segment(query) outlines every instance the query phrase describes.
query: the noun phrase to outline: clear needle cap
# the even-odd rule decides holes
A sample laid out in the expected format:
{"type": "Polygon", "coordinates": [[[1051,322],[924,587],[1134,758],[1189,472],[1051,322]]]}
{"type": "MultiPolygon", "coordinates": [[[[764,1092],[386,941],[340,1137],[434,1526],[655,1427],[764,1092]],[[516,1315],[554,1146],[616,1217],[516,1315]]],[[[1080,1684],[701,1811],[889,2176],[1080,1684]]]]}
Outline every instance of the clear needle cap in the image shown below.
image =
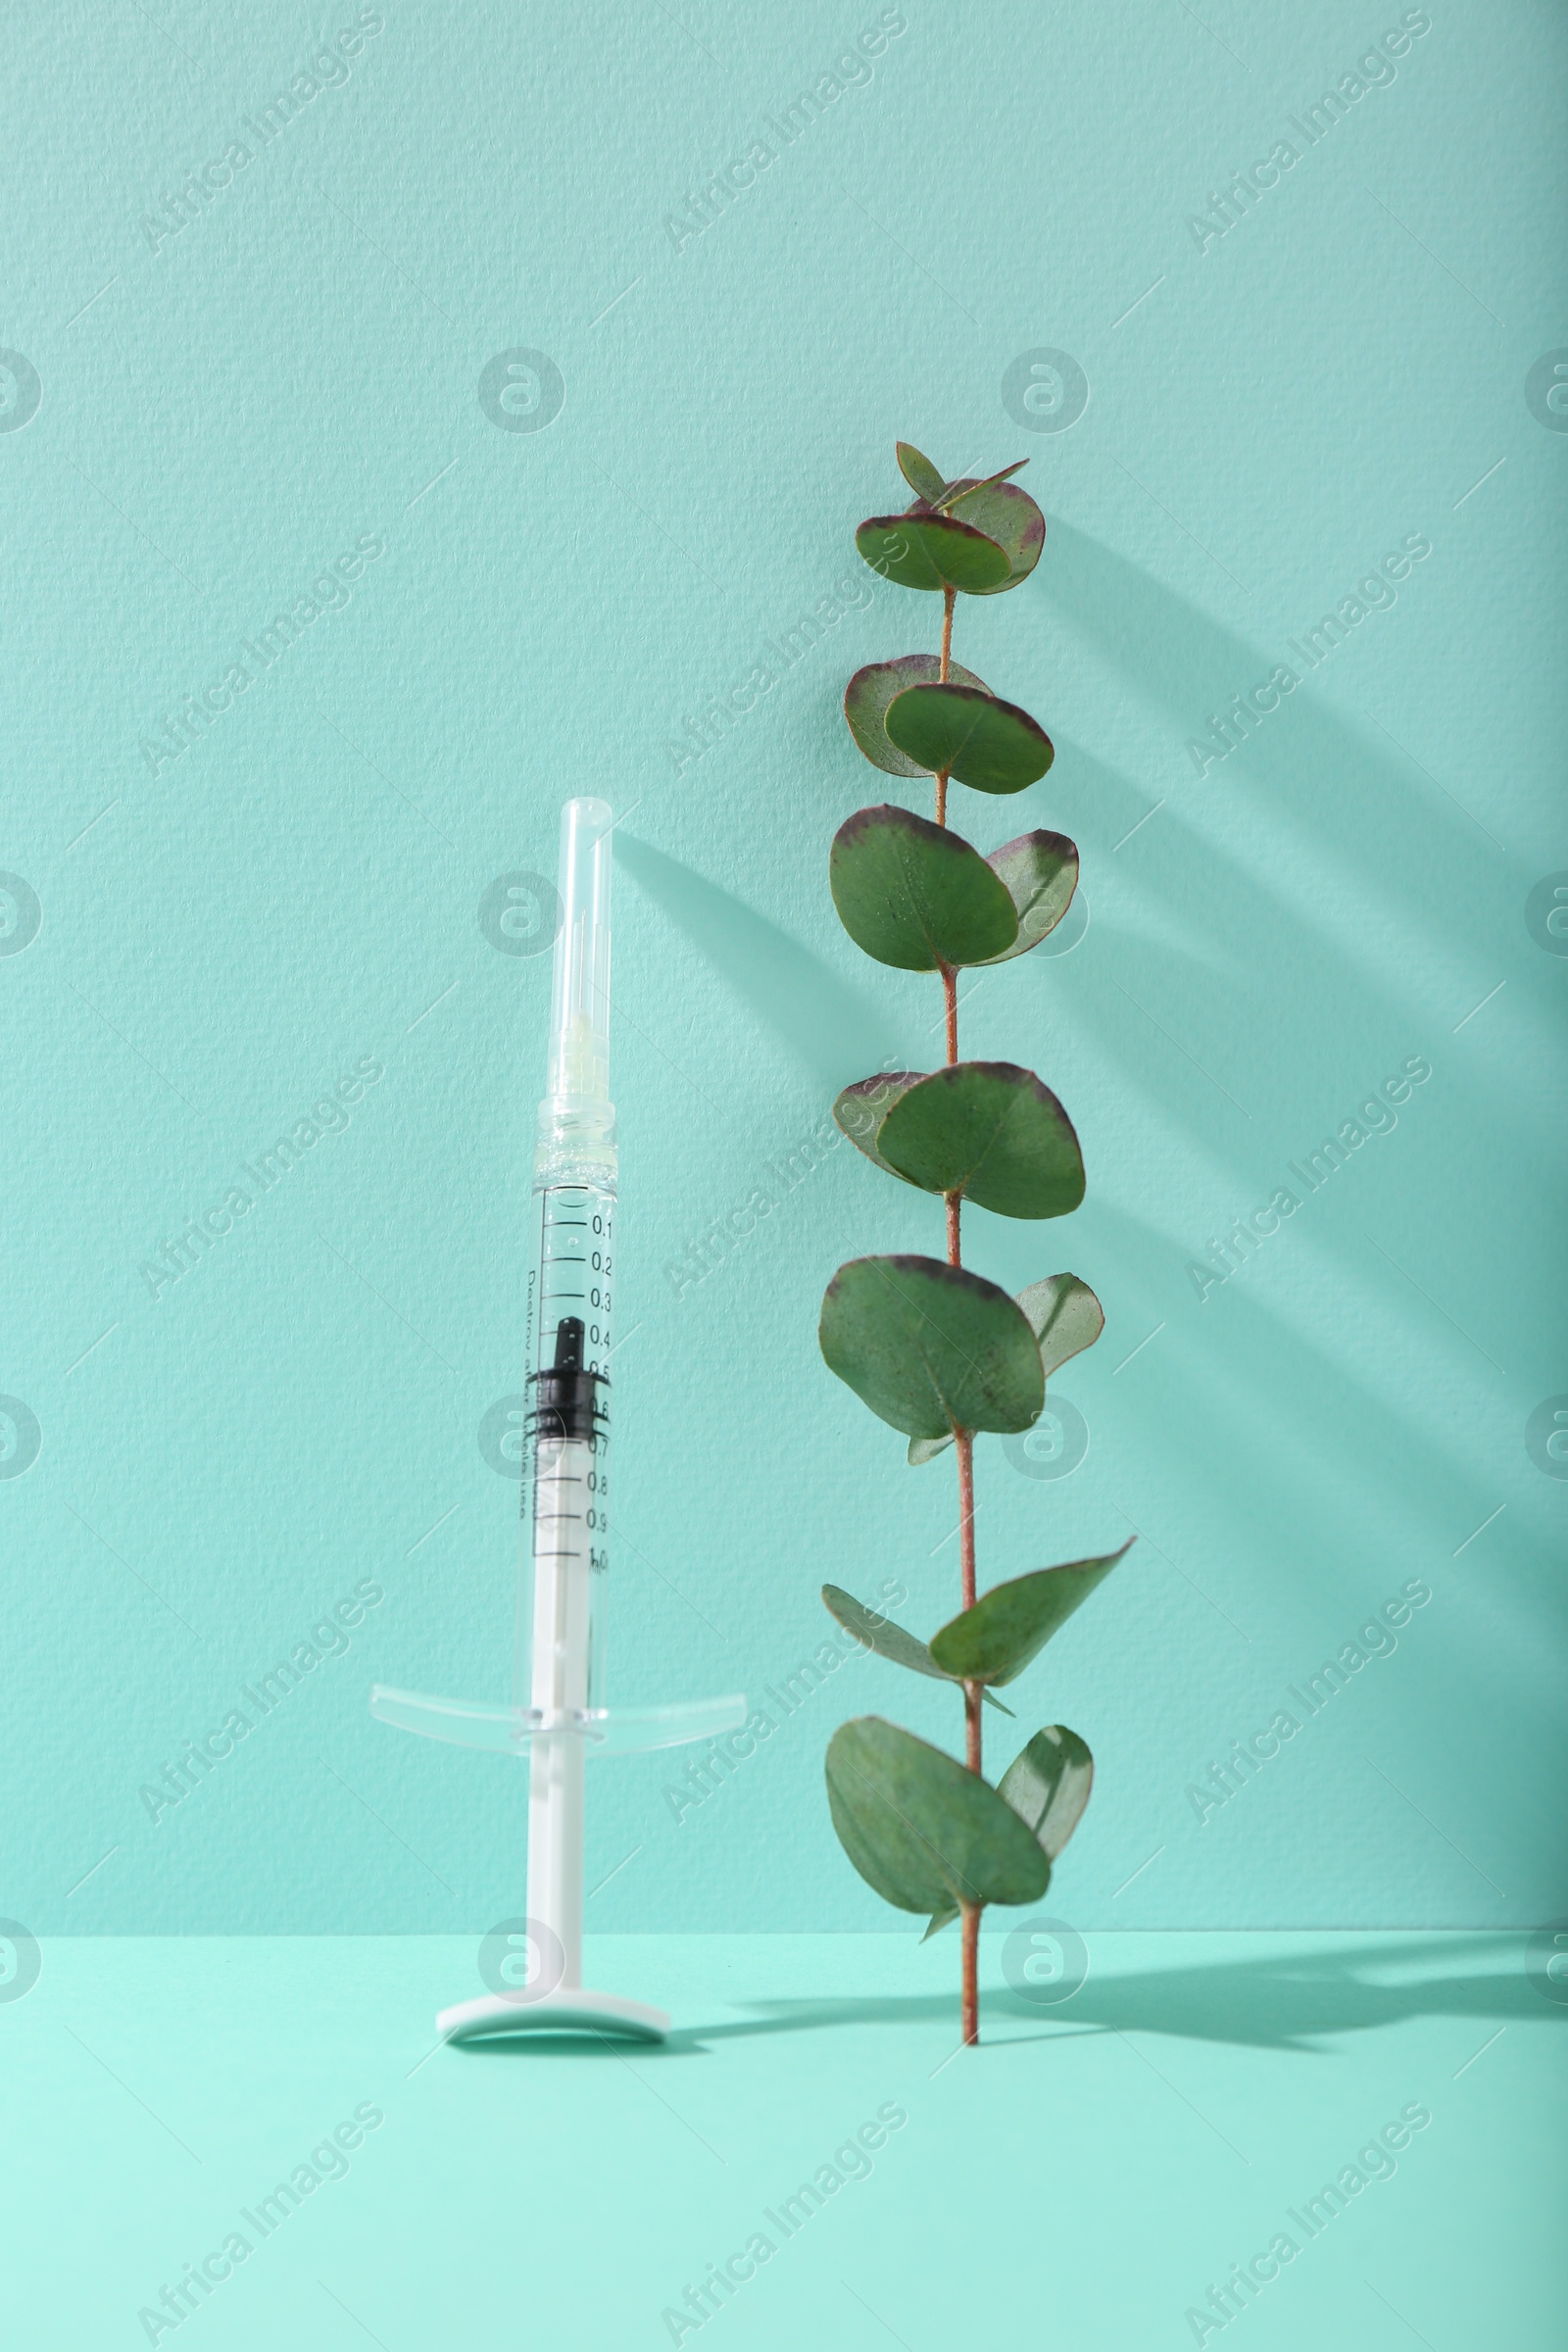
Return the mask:
{"type": "Polygon", "coordinates": [[[612,833],[613,818],[610,806],[602,799],[586,797],[566,801],[562,810],[559,882],[564,917],[556,941],[548,1090],[552,1106],[610,1104],[609,1066],[612,833]]]}

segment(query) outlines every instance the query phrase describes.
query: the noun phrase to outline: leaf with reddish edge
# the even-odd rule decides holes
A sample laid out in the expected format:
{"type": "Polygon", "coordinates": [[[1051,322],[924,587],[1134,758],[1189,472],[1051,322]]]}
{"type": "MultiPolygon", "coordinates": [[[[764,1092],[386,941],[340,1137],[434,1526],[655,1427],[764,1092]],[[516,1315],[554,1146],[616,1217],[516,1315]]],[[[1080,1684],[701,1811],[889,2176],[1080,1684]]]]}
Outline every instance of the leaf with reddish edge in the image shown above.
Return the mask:
{"type": "Polygon", "coordinates": [[[978,480],[974,477],[963,477],[945,487],[941,496],[931,502],[937,511],[949,511],[959,499],[1006,482],[1031,462],[1026,459],[1014,463],[991,475],[978,480]]]}
{"type": "Polygon", "coordinates": [[[928,772],[943,772],[973,789],[996,795],[1009,795],[1025,789],[1048,771],[1054,758],[1051,739],[1026,710],[992,695],[954,683],[914,684],[896,695],[887,707],[883,724],[892,744],[928,772]]]}
{"type": "Polygon", "coordinates": [[[901,1093],[884,1116],[876,1138],[878,1153],[892,1168],[927,1192],[962,1196],[997,1214],[1041,1220],[1069,1213],[1081,1204],[1085,1188],[1083,1160],[1075,1132],[1059,1101],[1033,1073],[1008,1062],[975,1062],[951,1064],[901,1093]]]}
{"type": "Polygon", "coordinates": [[[874,1077],[855,1082],[841,1091],[833,1105],[833,1116],[841,1131],[880,1169],[906,1183],[910,1182],[882,1157],[875,1139],[888,1110],[904,1092],[923,1078],[927,1073],[899,1071],[879,1073],[874,1077]]]}
{"type": "MultiPolygon", "coordinates": [[[[1103,1330],[1103,1311],[1093,1291],[1076,1276],[1064,1271],[1027,1286],[1016,1300],[1030,1324],[1040,1346],[1043,1369],[1047,1382],[1059,1367],[1094,1343],[1103,1330]]],[[[953,1441],[950,1435],[931,1440],[911,1439],[906,1452],[909,1466],[919,1466],[939,1454],[953,1441]]]]}
{"type": "Polygon", "coordinates": [[[959,1429],[1015,1433],[1034,1425],[1044,1401],[1044,1380],[1036,1339],[1022,1312],[1003,1289],[964,1268],[912,1253],[855,1259],[839,1269],[824,1295],[819,1329],[820,1348],[827,1364],[878,1416],[907,1436],[932,1437],[959,1429]]]}
{"type": "Polygon", "coordinates": [[[1005,585],[1011,577],[1011,559],[1001,545],[982,531],[946,514],[915,511],[906,514],[871,517],[859,524],[856,535],[858,551],[872,569],[896,584],[923,591],[953,590],[978,594],[1005,585]]]}
{"type": "Polygon", "coordinates": [[[892,804],[857,811],[837,832],[830,855],[830,884],[836,907],[848,933],[868,956],[895,968],[923,971],[986,960],[1009,946],[1016,936],[1017,913],[1004,883],[968,843],[956,833],[892,804]]]}
{"type": "Polygon", "coordinates": [[[1005,884],[1018,913],[1019,929],[1015,943],[989,961],[1000,962],[1026,953],[1047,937],[1066,913],[1076,889],[1080,864],[1076,846],[1062,834],[1036,829],[988,854],[986,861],[1005,884]]]}
{"type": "Polygon", "coordinates": [[[911,444],[900,440],[896,445],[897,460],[901,470],[919,500],[932,506],[942,498],[947,488],[945,478],[925,456],[911,444]]]}
{"type": "Polygon", "coordinates": [[[978,528],[1002,546],[1009,561],[1009,575],[993,587],[972,591],[984,595],[1007,592],[1028,577],[1038,562],[1046,534],[1046,521],[1038,505],[1027,493],[1004,481],[975,484],[964,493],[957,483],[945,495],[945,511],[978,528]]]}
{"type": "MultiPolygon", "coordinates": [[[[939,655],[917,654],[863,666],[852,677],[844,697],[845,717],[858,746],[870,762],[889,773],[908,778],[923,777],[930,772],[894,746],[885,731],[885,712],[894,696],[913,685],[940,682],[941,665],[939,655]]],[[[959,664],[951,663],[948,680],[987,693],[982,681],[959,664]]]]}

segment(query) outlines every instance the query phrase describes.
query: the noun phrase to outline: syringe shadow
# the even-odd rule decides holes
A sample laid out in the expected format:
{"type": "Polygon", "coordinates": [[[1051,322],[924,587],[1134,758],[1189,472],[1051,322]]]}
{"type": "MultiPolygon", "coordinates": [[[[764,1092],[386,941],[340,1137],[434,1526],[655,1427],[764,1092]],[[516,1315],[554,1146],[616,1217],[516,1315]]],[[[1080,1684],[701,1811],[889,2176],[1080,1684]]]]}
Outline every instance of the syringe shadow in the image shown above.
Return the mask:
{"type": "Polygon", "coordinates": [[[824,1085],[839,1089],[849,1078],[875,1067],[891,1042],[890,1023],[869,996],[846,982],[794,938],[722,888],[650,845],[617,830],[616,858],[694,946],[709,958],[761,1021],[783,1039],[824,1085]]]}

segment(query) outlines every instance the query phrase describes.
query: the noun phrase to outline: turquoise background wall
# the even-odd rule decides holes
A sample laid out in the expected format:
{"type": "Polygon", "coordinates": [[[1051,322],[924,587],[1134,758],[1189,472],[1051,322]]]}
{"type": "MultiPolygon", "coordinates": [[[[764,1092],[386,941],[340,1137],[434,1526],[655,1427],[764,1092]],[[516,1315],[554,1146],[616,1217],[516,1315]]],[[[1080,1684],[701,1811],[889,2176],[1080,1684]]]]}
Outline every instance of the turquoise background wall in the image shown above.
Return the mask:
{"type": "MultiPolygon", "coordinates": [[[[817,1298],[847,1255],[939,1246],[939,1210],[817,1139],[833,1090],[880,1063],[939,1057],[937,986],[868,964],[840,929],[825,885],[832,829],[884,790],[844,730],[842,685],[861,662],[935,645],[936,608],[858,565],[852,529],[900,494],[891,445],[908,435],[952,474],[1022,458],[1050,533],[1023,590],[959,612],[955,653],[1051,728],[1056,765],[1022,801],[956,810],[983,848],[1043,822],[1080,843],[1087,929],[985,978],[963,1009],[964,1051],[1030,1061],[1066,1102],[1086,1148],[1088,1203],[1052,1228],[971,1214],[970,1259],[1009,1287],[1071,1266],[1105,1301],[1105,1337],[1066,1373],[1037,1460],[979,1446],[981,1581],[1143,1539],[1021,1686],[1020,1718],[1075,1724],[1101,1758],[1098,1795],[1051,1897],[1079,1926],[1527,1924],[1561,1911],[1561,1588],[1568,1407],[1553,1126],[1563,1107],[1562,581],[1548,564],[1568,468],[1568,314],[1559,238],[1566,25],[1544,5],[872,6],[260,10],[167,0],[159,8],[51,9],[15,24],[0,417],[7,692],[0,951],[6,1115],[0,1522],[7,1643],[3,1911],[40,1932],[479,1930],[521,1907],[524,1775],[373,1723],[370,1682],[504,1696],[517,1492],[494,1437],[519,1385],[528,1157],[550,975],[514,877],[551,871],[561,799],[600,791],[620,810],[614,1075],[623,1138],[612,1673],[622,1699],[776,1690],[826,1639],[822,1579],[881,1592],[924,1634],[956,1605],[952,1467],[919,1472],[816,1358],[817,1298]],[[1411,1586],[1429,1596],[1236,1795],[1191,1792],[1411,1586]],[[319,1663],[178,1803],[142,1794],[324,1621],[319,1663]],[[175,1281],[143,1270],[193,1220],[248,1189],[254,1203],[175,1281]],[[1222,1282],[1208,1245],[1286,1186],[1301,1204],[1222,1282]],[[1284,663],[1298,682],[1235,750],[1213,722],[1284,663]],[[769,161],[702,225],[690,199],[763,140],[769,161]],[[1316,1192],[1290,1174],[1393,1079],[1316,1192]],[[307,1131],[297,1166],[265,1192],[241,1171],[307,1131]]],[[[819,1757],[835,1722],[874,1707],[954,1743],[947,1694],[862,1659],[844,1663],[700,1803],[679,1755],[602,1767],[592,1785],[590,1928],[901,1928],[850,1872],[827,1824],[819,1757]]]]}

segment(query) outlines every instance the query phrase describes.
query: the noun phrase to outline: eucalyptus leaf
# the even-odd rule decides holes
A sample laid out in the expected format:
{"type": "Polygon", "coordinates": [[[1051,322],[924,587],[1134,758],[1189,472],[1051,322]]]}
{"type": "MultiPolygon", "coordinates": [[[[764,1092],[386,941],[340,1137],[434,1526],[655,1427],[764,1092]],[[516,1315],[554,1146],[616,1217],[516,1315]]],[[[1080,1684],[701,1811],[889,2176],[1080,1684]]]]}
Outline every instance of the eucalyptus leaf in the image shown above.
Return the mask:
{"type": "Polygon", "coordinates": [[[957,1906],[952,1906],[944,1911],[933,1914],[920,1942],[925,1942],[959,1916],[957,1906]]]}
{"type": "Polygon", "coordinates": [[[880,1717],[868,1716],[839,1726],[826,1750],[826,1778],[833,1824],[852,1863],[877,1893],[897,1907],[942,1921],[958,1905],[1024,1904],[1037,1900],[1049,1885],[1050,1861],[1018,1813],[985,1781],[941,1750],[880,1717]]]}
{"type": "Polygon", "coordinates": [[[924,455],[909,443],[899,441],[896,445],[897,462],[906,479],[921,500],[933,505],[943,497],[947,487],[944,477],[924,455]]]}
{"type": "Polygon", "coordinates": [[[924,771],[949,773],[956,781],[994,795],[1008,795],[1025,789],[1048,771],[1054,756],[1050,737],[1025,710],[987,693],[955,683],[913,684],[892,698],[883,722],[890,741],[924,771]]]}
{"type": "MultiPolygon", "coordinates": [[[[1096,1341],[1103,1329],[1103,1312],[1094,1293],[1074,1275],[1062,1272],[1026,1287],[1016,1298],[1040,1344],[1043,1370],[1048,1382],[1054,1372],[1096,1341]]],[[[937,1456],[953,1442],[951,1434],[934,1440],[910,1439],[906,1457],[910,1466],[919,1466],[937,1456]]]]}
{"type": "Polygon", "coordinates": [[[958,1429],[1016,1433],[1033,1425],[1045,1398],[1038,1342],[1021,1310],[1003,1289],[966,1269],[915,1254],[857,1258],[838,1270],[823,1298],[818,1339],[827,1364],[880,1417],[908,1436],[931,1438],[958,1429]]]}
{"type": "MultiPolygon", "coordinates": [[[[928,1646],[888,1618],[866,1607],[841,1589],[831,1585],[823,1585],[822,1597],[831,1614],[859,1641],[884,1658],[933,1678],[952,1683],[958,1680],[939,1668],[931,1658],[928,1646]]],[[[983,1690],[983,1700],[1010,1718],[1013,1713],[988,1690],[983,1690]]]]}
{"type": "MultiPolygon", "coordinates": [[[[950,511],[959,499],[967,499],[977,492],[1007,481],[1031,462],[1025,458],[981,480],[970,477],[964,477],[944,488],[940,497],[929,501],[940,511],[950,511]]],[[[982,516],[972,514],[966,517],[1002,540],[1001,531],[992,532],[982,516]]]]}
{"type": "Polygon", "coordinates": [[[1006,550],[984,532],[946,514],[916,512],[869,518],[859,525],[856,535],[858,551],[872,569],[897,584],[919,590],[940,591],[950,588],[977,595],[1008,584],[1013,564],[1006,550]]]}
{"type": "Polygon", "coordinates": [[[957,1680],[933,1662],[928,1645],[890,1619],[868,1608],[837,1586],[827,1584],[822,1587],[823,1602],[837,1621],[858,1641],[884,1658],[935,1679],[951,1682],[957,1680]]]}
{"type": "Polygon", "coordinates": [[[1018,915],[1004,883],[972,847],[956,834],[892,804],[859,810],[837,831],[830,856],[830,883],[835,904],[849,935],[873,958],[898,968],[922,971],[988,960],[1013,943],[1018,915]]]}
{"type": "Polygon", "coordinates": [[[988,854],[986,860],[1006,886],[1018,915],[1018,933],[1014,943],[989,961],[996,963],[1023,955],[1045,938],[1065,915],[1078,883],[1079,859],[1076,846],[1062,834],[1036,829],[988,854]]]}
{"type": "Polygon", "coordinates": [[[907,1448],[907,1461],[910,1466],[919,1466],[937,1456],[955,1442],[951,1431],[941,1437],[929,1439],[910,1438],[907,1448]]]}
{"type": "Polygon", "coordinates": [[[1069,1840],[1087,1805],[1092,1789],[1095,1764],[1088,1746],[1076,1734],[1061,1726],[1048,1726],[1035,1735],[1003,1776],[997,1790],[1032,1831],[1049,1860],[1054,1862],[1069,1840]]]}
{"type": "Polygon", "coordinates": [[[908,1183],[882,1157],[876,1140],[882,1121],[893,1102],[911,1086],[920,1083],[924,1072],[887,1072],[857,1082],[843,1089],[833,1104],[833,1116],[840,1129],[869,1160],[889,1174],[908,1183]]]}
{"type": "Polygon", "coordinates": [[[1029,1286],[1017,1296],[1017,1302],[1029,1321],[1040,1346],[1043,1368],[1048,1380],[1060,1366],[1093,1344],[1102,1334],[1104,1319],[1100,1300],[1088,1286],[1071,1273],[1059,1273],[1029,1286]]]}
{"type": "Polygon", "coordinates": [[[1075,1210],[1085,1195],[1084,1169],[1076,1135],[1059,1102],[1033,1073],[1007,1062],[962,1062],[946,1067],[904,1091],[884,1115],[877,1136],[877,1154],[892,1169],[929,1193],[957,1194],[1000,1214],[1028,1219],[1050,1218],[1075,1210]]]}
{"type": "MultiPolygon", "coordinates": [[[[865,665],[852,676],[844,698],[845,716],[858,746],[871,762],[885,771],[903,777],[924,776],[928,771],[900,752],[887,737],[884,721],[887,707],[895,695],[915,684],[940,682],[941,661],[936,654],[917,654],[865,665]]],[[[987,693],[982,681],[958,663],[950,663],[949,680],[987,693]]]]}
{"type": "Polygon", "coordinates": [[[1040,1570],[994,1588],[941,1629],[930,1643],[931,1654],[940,1667],[961,1678],[1004,1686],[1015,1679],[1121,1559],[1134,1539],[1114,1553],[1040,1570]]]}
{"type": "Polygon", "coordinates": [[[1046,525],[1040,507],[1029,495],[998,476],[972,485],[953,484],[943,496],[944,509],[985,533],[1003,547],[1009,560],[1009,575],[993,587],[974,592],[981,594],[1002,593],[1019,584],[1035,567],[1044,544],[1046,525]]]}

